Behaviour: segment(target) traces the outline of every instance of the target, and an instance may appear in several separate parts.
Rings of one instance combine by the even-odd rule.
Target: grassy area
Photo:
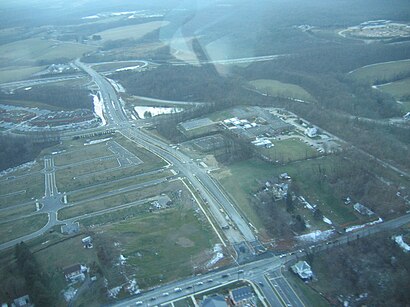
[[[314,97],[311,96],[306,90],[299,86],[294,84],[287,83],[283,83],[276,80],[264,79],[254,80],[249,82],[254,88],[258,90],[271,96],[290,97],[296,99],[300,99],[306,101],[315,101]]]
[[[148,174],[142,174],[113,181],[107,183],[96,187],[91,187],[74,193],[69,196],[69,202],[76,202],[82,200],[87,199],[93,196],[96,196],[102,193],[110,190],[112,191],[121,188],[127,187],[131,185],[139,184],[146,181],[157,179],[171,175],[171,173],[169,170],[160,173]]]
[[[71,166],[65,168],[57,171],[59,174],[59,179],[64,180],[71,180],[74,178],[87,177],[99,172],[112,169],[119,168],[120,166],[117,160],[110,157],[109,159],[103,159],[105,158],[89,161],[88,163]]]
[[[410,72],[410,60],[402,60],[400,61],[388,62],[371,65],[362,67],[353,71],[350,75],[357,80],[373,84],[379,80],[383,80],[383,82],[387,82],[392,79],[398,75]]]
[[[4,220],[4,221],[8,219],[20,217],[35,212],[35,206],[34,204],[30,204],[30,205],[19,207],[11,207],[9,208],[5,211],[0,212],[0,222]]]
[[[280,161],[280,163],[284,163],[311,158],[319,156],[318,152],[314,149],[303,142],[297,139],[292,138],[283,140],[273,141],[274,147],[268,148],[261,148],[259,149],[262,154],[270,158],[274,161]]]
[[[145,188],[136,189],[129,192],[123,193],[118,194],[94,200],[87,201],[82,203],[59,210],[58,215],[59,219],[62,220],[100,211],[106,209],[130,203],[151,197],[157,196],[165,190],[165,184],[159,184],[161,185],[156,185]]]
[[[5,58],[12,63],[21,63],[25,65],[31,62],[34,66],[37,60],[45,60],[50,61],[62,58],[74,59],[88,52],[95,50],[97,47],[77,43],[53,41],[39,38],[31,38],[29,39],[21,40],[0,46],[0,54],[4,55]]]
[[[34,74],[39,72],[45,69],[46,66],[23,66],[19,67],[9,67],[1,69],[0,70],[0,83],[3,83],[15,81],[22,80],[26,79],[30,77]]]
[[[136,268],[136,278],[142,287],[152,286],[162,282],[166,282],[192,274],[194,265],[202,264],[210,259],[210,255],[206,255],[204,252],[211,249],[216,240],[212,231],[208,225],[199,222],[192,209],[186,210],[182,210],[178,208],[159,211],[148,216],[133,218],[117,224],[111,225],[106,228],[121,243],[128,264]]]
[[[148,204],[143,204],[113,211],[108,213],[103,214],[79,220],[80,224],[85,226],[96,225],[101,225],[109,223],[117,222],[123,220],[133,217],[137,215],[141,217],[142,215],[146,215],[151,204],[147,203]]]
[[[330,303],[308,285],[305,284],[301,279],[291,272],[287,271],[284,275],[286,279],[302,300],[310,306],[325,307],[330,305]]]
[[[282,173],[287,172],[292,178],[293,183],[297,185],[299,190],[298,192],[311,202],[318,205],[325,216],[337,223],[344,224],[354,222],[358,219],[351,209],[345,206],[340,198],[335,196],[331,187],[325,182],[318,182],[318,169],[330,171],[333,161],[331,156],[318,159],[293,163],[283,166],[278,166],[254,159],[243,161],[230,165],[228,169],[221,171],[215,175],[224,188],[235,201],[235,202],[255,227],[262,230],[263,226],[260,215],[251,204],[250,199],[255,192],[262,186],[265,181],[278,176]]]
[[[154,22],[149,22],[141,24],[112,28],[95,34],[101,36],[103,41],[113,40],[130,39],[139,39],[147,34],[160,28],[167,25],[170,22],[164,21],[152,21]]]
[[[87,161],[89,160],[97,158],[109,156],[113,156],[113,154],[107,147],[106,143],[100,143],[95,145],[85,146],[82,144],[78,147],[63,153],[54,156],[54,161],[56,166],[61,166],[68,165],[85,161],[85,156]],[[81,142],[84,143],[84,140]]]
[[[38,172],[30,175],[9,180],[5,180],[0,183],[0,195],[3,197],[0,197],[0,207],[8,207],[17,204],[30,201],[34,198],[41,198],[44,193],[44,175]],[[11,193],[17,193],[14,195],[6,196]]]
[[[8,242],[9,241],[31,233],[40,229],[45,226],[48,220],[48,214],[38,214],[29,217],[7,222],[0,223],[0,243]]]
[[[410,111],[410,101],[408,101],[410,97],[410,78],[405,79],[389,83],[379,86],[378,85],[378,89],[393,96],[396,100],[400,101],[404,101],[402,103],[403,108],[406,112]]]

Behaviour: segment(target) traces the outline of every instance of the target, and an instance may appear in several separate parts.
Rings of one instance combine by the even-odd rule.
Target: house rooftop
[[[243,286],[245,287],[238,288],[231,291],[231,296],[234,301],[237,302],[251,298],[254,295],[250,286]]]
[[[211,296],[204,299],[201,304],[201,307],[227,307],[227,304],[224,297],[221,295],[214,295],[216,296]]]
[[[297,274],[303,279],[308,279],[312,277],[313,275],[313,273],[309,264],[305,261],[300,261],[295,264],[296,265],[291,266],[292,271]]]
[[[81,270],[81,266],[80,264],[76,264],[71,266],[70,266],[63,269],[64,275],[68,275],[70,274]]]

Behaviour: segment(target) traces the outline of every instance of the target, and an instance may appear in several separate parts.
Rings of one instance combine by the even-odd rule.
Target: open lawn
[[[410,78],[406,78],[406,79],[401,80],[381,85],[377,87],[378,89],[391,95],[397,100],[401,101],[402,100],[410,100]]]
[[[37,214],[32,216],[16,220],[0,223],[0,243],[8,242],[9,241],[31,233],[40,229],[45,226],[48,220],[47,214]]]
[[[144,173],[133,176],[127,177],[121,179],[113,180],[105,184],[100,185],[93,187],[86,188],[75,192],[69,195],[69,202],[75,202],[83,200],[101,194],[102,192],[113,191],[120,188],[124,188],[133,185],[143,183],[141,182],[157,179],[171,175],[171,172],[167,171],[156,173]]]
[[[305,284],[301,279],[292,272],[286,271],[284,274],[285,278],[295,291],[302,300],[309,305],[317,307],[325,307],[330,306],[330,303],[317,292],[311,288],[309,284]]]
[[[113,156],[113,152],[109,151],[106,142],[88,146],[81,145],[74,147],[64,152],[54,156],[54,162],[56,166],[61,166],[84,162],[85,160],[89,160],[102,157]],[[84,143],[84,140],[81,142]]]
[[[34,74],[39,72],[43,70],[47,66],[23,66],[19,67],[9,67],[1,69],[0,70],[0,83],[3,83],[15,81],[22,80],[26,79],[30,77]]]
[[[107,158],[99,158],[91,160],[86,163],[84,163],[72,166],[64,167],[66,168],[57,171],[59,174],[59,180],[71,180],[76,179],[83,176],[87,177],[92,175],[95,173],[99,173],[103,171],[108,171],[112,169],[119,168],[120,166],[117,160],[113,157]]]
[[[359,68],[349,73],[352,77],[360,81],[365,82],[372,84],[376,83],[379,81],[383,82],[388,82],[394,78],[401,74],[410,73],[410,60],[403,60],[401,61],[387,62],[370,65]]]
[[[308,201],[317,205],[326,217],[337,223],[343,224],[356,221],[357,219],[351,208],[346,207],[341,200],[333,194],[332,189],[327,182],[319,182],[317,173],[319,168],[329,170],[333,162],[332,157],[326,157],[317,159],[297,162],[288,164],[284,166],[279,166],[254,159],[238,162],[231,165],[226,169],[214,175],[255,227],[262,230],[263,226],[259,213],[251,205],[250,199],[257,190],[261,188],[266,181],[272,178],[277,177],[282,173],[287,172],[292,178],[293,183],[297,185],[299,194],[305,197]]]
[[[31,38],[29,39],[21,40],[0,46],[0,52],[3,56],[3,61],[9,61],[10,64],[18,64],[26,66],[35,65],[37,60],[44,60],[51,61],[63,58],[74,59],[81,56],[85,53],[95,50],[97,47],[76,43],[55,41],[38,38]]]
[[[249,82],[254,88],[263,93],[265,93],[271,96],[286,97],[308,101],[316,101],[306,90],[299,86],[294,84],[279,82],[281,81],[266,79],[259,79],[255,80]]]
[[[24,205],[26,206],[16,207],[11,207],[6,209],[8,210],[4,210],[0,211],[0,222],[5,221],[8,219],[16,218],[27,215],[31,213],[35,212],[35,206],[34,201],[32,204]]]
[[[319,155],[317,151],[303,142],[297,139],[293,138],[289,139],[273,141],[274,146],[270,148],[259,148],[258,150],[264,155],[268,157],[274,161],[278,161],[281,163],[286,163],[294,161],[306,159],[316,157]]]
[[[22,177],[17,177],[16,179],[6,180],[0,182],[0,207],[7,207],[25,202],[32,201],[32,198],[41,198],[44,194],[44,174],[38,172],[31,175]]]
[[[205,253],[210,250],[216,241],[214,234],[208,225],[199,221],[192,209],[184,210],[180,208],[172,208],[165,210],[159,211],[150,215],[142,217],[137,217],[112,225],[106,227],[105,230],[110,232],[120,243],[124,250],[123,254],[127,259],[127,263],[136,269],[136,278],[142,287],[146,287],[166,282],[193,274],[193,266],[198,266],[205,263],[211,258],[211,254]]]
[[[139,187],[127,192],[116,194],[114,195],[87,201],[59,210],[58,214],[58,218],[62,220],[100,211],[106,209],[113,208],[151,197],[157,196],[161,193],[166,189],[165,184],[160,184],[147,187]]]
[[[113,40],[132,39],[138,39],[151,32],[157,30],[157,29],[167,25],[170,22],[166,21],[155,21],[141,24],[112,28],[95,34],[101,36],[103,41]]]

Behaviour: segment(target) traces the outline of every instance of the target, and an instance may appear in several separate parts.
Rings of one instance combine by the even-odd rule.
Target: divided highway
[[[122,106],[112,85],[102,76],[93,69],[77,60],[75,64],[91,76],[100,89],[100,95],[105,107],[105,113],[109,126],[114,127],[123,135],[157,155],[166,160],[182,173],[208,203],[211,211],[218,224],[222,226],[226,224],[226,215],[230,218],[237,227],[237,230],[230,228],[224,232],[228,240],[233,244],[243,243],[247,244],[250,250],[253,251],[252,245],[257,244],[257,239],[252,230],[247,223],[242,217],[228,198],[209,175],[202,168],[192,161],[189,157],[177,150],[172,148],[167,144],[153,137],[142,132],[142,130],[132,126],[124,112]],[[222,207],[224,213],[220,212]]]

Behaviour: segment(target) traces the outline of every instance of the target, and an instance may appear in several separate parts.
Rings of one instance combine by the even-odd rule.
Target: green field
[[[93,187],[94,186],[87,188],[71,193],[68,198],[69,202],[75,202],[80,201],[86,199],[90,197],[99,195],[101,192],[105,192],[110,190],[114,190],[127,187],[131,185],[139,184],[143,182],[152,180],[157,179],[171,175],[171,172],[167,171],[163,171],[165,172],[150,174],[144,173],[133,176],[121,178],[122,179],[115,180]]]
[[[41,198],[44,194],[44,175],[39,172],[28,175],[30,176],[18,177],[16,179],[6,180],[0,182],[0,207],[7,207],[25,202],[32,201],[32,198]],[[18,194],[10,195],[10,193],[17,193]]]
[[[69,207],[64,208],[58,211],[58,216],[61,221],[62,220],[107,209],[112,208],[123,205],[132,203],[147,198],[156,196],[167,191],[172,191],[172,184],[167,185],[167,183],[161,183],[161,184],[144,187],[139,187],[127,192],[121,192],[117,194],[109,196],[97,195],[103,197],[96,199],[82,202]],[[110,189],[103,192],[110,192]],[[115,190],[112,192],[116,192]]]
[[[115,155],[107,148],[106,142],[93,145],[85,146],[82,144],[86,141],[83,140],[78,146],[70,148],[68,151],[54,156],[54,162],[56,166],[61,166],[70,165],[75,163],[84,162],[84,158],[85,156],[87,161],[88,160],[104,157]]]
[[[48,220],[48,214],[37,214],[32,216],[16,220],[0,223],[0,243],[8,242],[9,241],[31,233],[36,231],[40,229],[45,226]]]
[[[0,223],[4,220],[21,217],[29,214],[35,212],[35,204],[33,203],[34,204],[30,204],[20,207],[11,207],[6,209],[8,210],[2,211],[0,213]]]
[[[309,284],[305,284],[301,279],[292,272],[287,271],[283,274],[288,282],[303,301],[304,302],[311,306],[320,307],[325,307],[330,306],[330,303],[317,292],[311,288]]]
[[[28,39],[22,40],[0,46],[0,52],[3,56],[3,61],[8,61],[11,65],[18,64],[26,66],[35,65],[37,60],[45,60],[50,61],[62,58],[74,59],[81,56],[85,53],[95,50],[97,47],[77,43],[63,42],[49,40],[38,38],[32,38]]]
[[[0,83],[3,83],[15,81],[22,80],[26,79],[30,77],[34,74],[39,72],[45,69],[46,66],[23,66],[19,67],[8,67],[4,69],[0,69]]]
[[[254,80],[249,82],[253,87],[259,91],[267,94],[271,96],[285,97],[285,98],[289,97],[306,101],[316,101],[306,90],[299,86],[294,84],[287,83],[283,83],[276,80],[264,79]]]
[[[167,25],[170,22],[164,21],[155,21],[141,24],[112,28],[95,34],[101,36],[103,41],[113,40],[132,39],[139,39],[147,34],[160,28]]]
[[[278,161],[281,163],[286,163],[294,161],[306,159],[319,156],[318,152],[310,146],[301,141],[297,139],[292,138],[283,140],[273,141],[274,146],[270,148],[259,148],[260,153],[268,157],[274,161]]]
[[[105,230],[110,232],[121,243],[128,264],[136,268],[136,278],[142,287],[152,286],[161,283],[167,282],[185,276],[190,276],[193,272],[193,266],[203,264],[210,259],[210,255],[204,254],[204,251],[210,250],[216,241],[214,234],[208,225],[199,222],[192,209],[186,210],[182,210],[178,207],[157,212],[147,216],[132,218],[126,221],[106,227]]]
[[[351,76],[357,80],[368,83],[373,84],[377,82],[377,81],[388,82],[394,78],[398,75],[408,73],[410,72],[410,60],[403,60],[399,61],[380,63],[362,67],[357,69],[350,73]]]
[[[403,110],[404,108],[405,112],[409,112],[410,110],[410,78],[406,78],[406,79],[401,80],[381,85],[377,87],[380,90],[391,95],[397,100],[401,102],[402,102]]]
[[[254,159],[238,162],[230,165],[228,169],[220,171],[215,176],[240,208],[255,227],[262,230],[264,227],[259,213],[251,205],[250,199],[255,192],[260,189],[264,182],[270,178],[277,177],[282,173],[286,172],[292,177],[292,181],[298,185],[300,195],[304,196],[307,200],[317,205],[326,217],[337,223],[343,224],[355,222],[357,219],[352,209],[345,206],[340,198],[333,194],[333,190],[327,182],[319,182],[317,172],[319,168],[330,171],[334,162],[332,156],[323,158],[293,163],[283,166],[278,166]]]

